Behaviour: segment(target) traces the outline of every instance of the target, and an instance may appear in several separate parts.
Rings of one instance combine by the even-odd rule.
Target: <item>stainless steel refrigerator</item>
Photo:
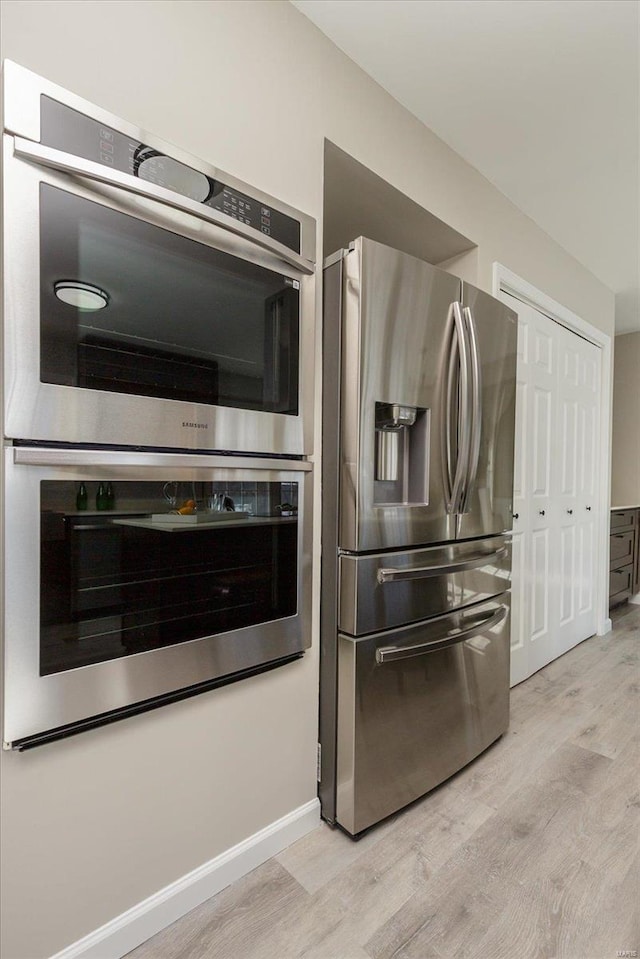
[[[438,785],[483,751],[508,728],[510,591],[517,316],[494,298],[430,264],[362,237],[326,261],[324,273],[323,484],[319,794],[324,818],[354,836]]]

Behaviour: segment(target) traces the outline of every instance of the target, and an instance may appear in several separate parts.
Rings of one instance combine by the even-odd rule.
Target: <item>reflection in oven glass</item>
[[[46,383],[107,392],[294,415],[298,414],[299,290],[292,278],[43,183],[40,190],[40,377]],[[70,285],[97,288],[107,300],[104,309],[94,313],[60,298],[59,289]]]
[[[165,483],[114,482],[114,509],[94,508],[99,483],[86,481],[87,510],[76,510],[78,483],[45,480],[41,485],[40,674],[45,675],[151,650],[294,615],[297,610],[297,483],[177,483],[169,479]]]

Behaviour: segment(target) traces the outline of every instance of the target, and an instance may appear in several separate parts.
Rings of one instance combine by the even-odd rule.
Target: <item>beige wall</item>
[[[472,169],[360,71],[285,0],[262,2],[124,2],[3,0],[1,53],[320,219],[322,207],[322,161],[325,136],[476,243],[478,283],[490,291],[492,262],[498,260],[600,329],[613,331],[613,295]],[[3,955],[10,959],[39,959],[65,946],[255,831],[314,797],[317,702],[317,649],[301,662],[263,676],[27,754],[2,754],[3,849]]]
[[[614,344],[613,414],[612,448],[611,501],[613,506],[640,505],[640,331],[615,337]]]

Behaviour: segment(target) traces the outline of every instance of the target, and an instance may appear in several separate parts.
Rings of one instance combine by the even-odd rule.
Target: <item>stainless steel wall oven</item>
[[[5,743],[24,748],[121,715],[247,675],[262,667],[290,661],[308,645],[309,539],[310,466],[307,462],[183,454],[9,446],[5,447],[4,543]],[[169,512],[172,502],[195,501],[199,511],[183,516]],[[99,488],[112,490],[111,509],[95,509]],[[80,490],[87,493],[87,509],[77,509]],[[216,509],[221,499],[238,509]]]
[[[314,220],[8,62],[4,64],[3,164],[3,534],[4,746],[23,749],[281,665],[301,656],[310,642],[311,464],[313,378]]]
[[[4,64],[4,128],[3,147],[5,436],[30,440],[294,455],[311,453],[315,222],[308,217],[9,62]]]

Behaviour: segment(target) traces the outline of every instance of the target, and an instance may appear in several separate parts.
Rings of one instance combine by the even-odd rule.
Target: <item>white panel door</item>
[[[595,547],[598,465],[595,446],[599,428],[600,350],[529,306],[504,293],[501,297],[519,316],[515,449],[512,599],[511,682],[513,686],[595,632]]]
[[[525,647],[519,663],[513,663],[512,683],[517,682],[552,659],[555,626],[557,577],[555,571],[557,556],[553,547],[554,533],[552,526],[552,485],[554,477],[554,409],[557,402],[558,360],[555,332],[548,319],[524,304],[519,304],[519,324],[527,329],[527,352],[518,357],[518,377],[521,382],[521,397],[527,412],[519,418],[523,435],[517,438],[516,446],[520,449],[523,462],[522,475],[520,480],[522,509],[514,509],[519,515],[513,526],[521,532],[520,578],[515,573],[513,595],[524,594],[522,600],[514,605],[523,607],[525,620],[517,625]]]
[[[526,577],[526,550],[524,532],[524,523],[530,488],[530,451],[525,440],[529,430],[530,388],[530,330],[527,317],[523,312],[518,321],[516,402],[515,419],[513,512],[512,557],[512,584],[517,582],[518,588],[512,588],[511,623],[511,670],[512,684],[519,681],[518,677],[527,675],[529,642],[528,630],[529,616],[529,590]]]
[[[557,402],[558,455],[555,464],[554,490],[556,494],[558,538],[558,579],[559,605],[555,656],[560,654],[578,643],[576,625],[578,582],[577,501],[579,456],[581,449],[578,410],[580,390],[580,343],[585,342],[554,323],[556,328],[559,362],[559,376]]]
[[[596,567],[596,506],[599,466],[597,439],[600,429],[601,351],[591,343],[576,336],[561,328],[565,339],[577,340],[575,347],[578,353],[578,386],[576,393],[578,442],[576,499],[574,509],[574,518],[576,529],[576,587],[574,628],[571,637],[567,637],[566,650],[596,632],[597,624],[595,599]]]

